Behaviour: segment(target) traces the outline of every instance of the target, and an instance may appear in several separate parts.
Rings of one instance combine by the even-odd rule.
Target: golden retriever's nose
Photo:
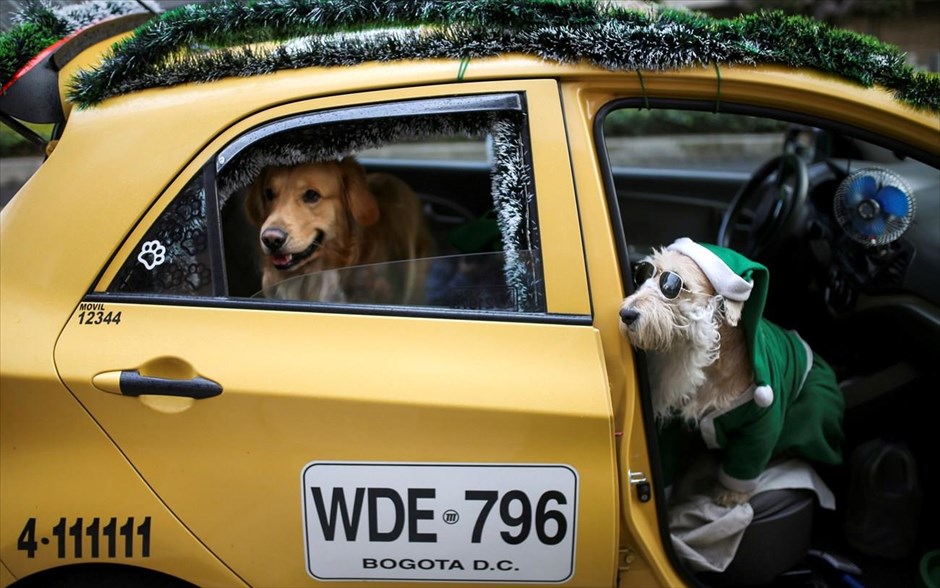
[[[288,236],[283,230],[276,228],[270,228],[264,230],[261,235],[261,240],[265,247],[274,252],[279,250],[287,240]]]

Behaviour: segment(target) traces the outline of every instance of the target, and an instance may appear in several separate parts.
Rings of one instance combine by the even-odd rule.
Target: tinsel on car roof
[[[380,0],[224,0],[212,3],[186,5],[156,17],[113,46],[98,67],[79,72],[70,85],[69,99],[86,108],[115,96],[141,90],[232,77],[258,76],[280,70],[319,66],[339,66],[408,59],[476,59],[508,54],[524,54],[559,63],[586,63],[617,71],[650,70],[656,71],[698,66],[778,64],[815,69],[867,86],[880,85],[892,91],[898,100],[917,108],[940,112],[940,75],[913,69],[902,50],[866,35],[835,28],[807,17],[790,16],[778,11],[762,11],[725,20],[695,12],[669,9],[642,11],[593,0],[398,0],[391,2]],[[69,28],[59,12],[39,3],[26,13],[19,26],[0,37],[0,83],[7,81],[28,51]],[[134,4],[97,1],[98,10],[119,10],[113,6]]]

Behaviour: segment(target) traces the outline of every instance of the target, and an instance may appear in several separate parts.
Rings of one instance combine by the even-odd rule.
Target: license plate
[[[307,571],[318,580],[385,580],[479,582],[564,582],[574,573],[578,479],[576,469],[566,465],[510,464],[435,464],[429,463],[311,462],[302,469],[302,498]]]

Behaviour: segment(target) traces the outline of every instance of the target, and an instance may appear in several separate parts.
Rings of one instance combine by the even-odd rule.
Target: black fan
[[[838,222],[845,232],[854,240],[865,245],[874,247],[888,244],[899,238],[909,226],[914,216],[916,202],[908,185],[899,175],[889,170],[878,168],[866,168],[849,175],[840,185],[836,192],[834,203],[834,213]]]

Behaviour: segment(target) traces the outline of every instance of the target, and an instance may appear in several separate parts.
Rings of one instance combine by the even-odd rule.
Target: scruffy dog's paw
[[[745,503],[750,499],[750,494],[730,490],[722,488],[718,490],[718,491],[715,497],[715,502],[720,505],[726,507],[731,507]]]

